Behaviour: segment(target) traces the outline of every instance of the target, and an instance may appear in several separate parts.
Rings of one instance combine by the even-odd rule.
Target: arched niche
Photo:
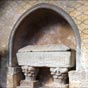
[[[72,48],[76,50],[76,69],[78,70],[80,69],[81,61],[81,49],[80,51],[81,47],[81,44],[79,31],[74,21],[73,20],[65,11],[58,7],[50,4],[45,3],[41,3],[39,4],[38,4],[34,6],[30,9],[28,10],[24,13],[22,15],[18,20],[14,26],[10,34],[9,43],[8,45],[9,49],[8,47],[9,53],[9,63],[8,63],[10,67],[17,67],[18,65],[18,63],[16,57],[16,53],[18,50],[19,49],[25,46],[31,44],[29,45],[34,44],[32,45],[37,44],[52,44],[50,43],[54,44],[58,44],[62,42],[63,43],[67,45],[67,47],[69,43],[70,48]],[[75,40],[69,41],[67,41],[67,43],[64,42],[65,38],[67,38],[70,34],[70,32],[73,40],[75,37]],[[46,38],[44,39],[49,39],[50,36],[50,40],[47,40],[50,42],[48,42],[42,39]],[[74,41],[75,41],[75,43],[73,42],[73,46],[71,45],[72,43],[70,42]],[[59,38],[62,41],[60,42],[59,42]],[[53,35],[53,32],[57,33]],[[64,30],[62,32],[61,28],[62,29]],[[56,30],[51,30],[54,29]],[[58,30],[59,28],[60,30]],[[57,40],[58,42],[56,42]],[[54,36],[51,36],[52,35]],[[56,36],[57,35],[59,36]],[[56,38],[53,38],[54,37]],[[63,39],[64,37],[64,40]]]

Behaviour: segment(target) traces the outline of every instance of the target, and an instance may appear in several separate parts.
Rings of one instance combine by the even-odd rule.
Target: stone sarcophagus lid
[[[17,52],[17,56],[19,65],[25,65],[37,67],[67,67],[69,68],[74,66],[75,64],[75,52],[70,50],[67,46],[63,45],[30,45],[28,46],[27,46],[23,48],[22,48]]]

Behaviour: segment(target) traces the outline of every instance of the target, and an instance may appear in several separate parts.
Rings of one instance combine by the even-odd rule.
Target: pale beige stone
[[[88,72],[82,71],[70,71],[69,74],[69,87],[72,88],[85,88],[83,87],[87,88],[88,86]]]
[[[24,80],[21,81],[21,85],[16,88],[39,88],[39,82],[38,81],[34,81],[30,82],[26,80],[24,81]]]
[[[36,66],[41,67],[45,66],[50,67],[73,67],[75,64],[75,52],[70,51],[66,51],[65,49],[69,49],[69,48],[65,46],[57,45],[57,47],[55,46],[54,45],[49,47],[50,46],[30,46],[30,45],[26,47],[19,50],[17,54],[18,64],[21,65],[25,65]]]
[[[68,0],[66,2],[62,0],[63,1],[50,1],[42,0],[44,1],[38,0],[31,1],[29,0],[22,1],[20,0],[21,1],[17,0],[19,1],[12,0],[14,1],[7,0],[6,2],[5,0],[5,4],[4,2],[2,6],[0,3],[1,8],[0,9],[0,51],[3,52],[8,49],[8,41],[10,33],[13,27],[13,26],[21,15],[28,9],[34,5],[41,2],[45,2],[49,3],[54,4],[62,8],[66,11],[67,11],[68,15],[69,14],[71,13],[68,11],[69,8],[72,13],[71,14],[72,17],[76,17],[77,18],[75,15],[81,11],[83,13],[79,14],[82,16],[77,19],[74,19],[77,21],[75,21],[80,31],[82,31],[81,38],[82,39],[81,42],[83,42],[83,39],[88,38],[87,36],[88,34],[85,34],[88,32],[83,30],[86,29],[88,29],[88,25],[85,25],[84,22],[86,20],[88,20],[88,9],[87,11],[88,7],[88,2],[87,0],[79,1],[75,2],[77,1],[70,1],[70,5]],[[82,52],[83,53],[84,51],[84,56],[82,56],[82,59],[85,60],[86,63],[84,65],[85,67],[88,63],[87,64],[88,53],[85,52],[85,49],[88,51],[87,47],[88,43],[87,41],[85,45],[84,43],[82,46],[82,48],[85,48]],[[12,79],[10,75],[7,76],[7,81],[9,81],[8,85],[13,85],[13,83]],[[74,86],[79,86],[80,85],[79,81],[77,84],[77,81],[73,83],[72,81],[72,84],[70,82],[70,85],[74,85],[73,86],[73,88],[75,88]],[[85,82],[82,83],[86,85],[84,86],[87,87],[87,82],[83,83]],[[7,87],[10,88],[12,87]],[[71,7],[72,5],[73,7]],[[80,19],[80,23],[79,21]],[[74,6],[73,5],[74,3]],[[74,11],[76,12],[73,12]],[[15,80],[16,82],[16,79]]]
[[[49,52],[50,51],[54,51],[52,52],[56,51],[60,51],[58,52],[62,51],[66,51],[71,49],[65,45],[61,44],[51,44],[49,45],[29,45],[18,50],[19,53],[26,52],[41,52],[45,51],[43,52],[48,51]]]

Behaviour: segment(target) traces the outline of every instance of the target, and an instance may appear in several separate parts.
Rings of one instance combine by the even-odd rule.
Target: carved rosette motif
[[[22,66],[22,72],[23,72],[25,76],[25,80],[31,81],[35,81],[36,79],[37,74],[39,70],[38,68],[27,66]]]
[[[51,74],[53,77],[54,83],[62,84],[66,84],[66,81],[68,77],[68,68],[50,68]]]

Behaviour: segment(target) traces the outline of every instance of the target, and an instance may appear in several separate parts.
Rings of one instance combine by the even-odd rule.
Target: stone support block
[[[39,69],[34,67],[26,66],[21,66],[23,72],[25,76],[25,79],[20,82],[20,86],[16,87],[19,88],[39,88],[39,83],[36,79],[37,74]]]
[[[66,81],[68,77],[68,68],[50,68],[51,74],[53,78],[52,88],[68,88],[68,83],[67,85]]]
[[[88,72],[84,71],[70,71],[69,74],[69,88],[88,88]]]
[[[39,82],[38,81],[34,81],[22,80],[21,83],[21,85],[16,88],[39,88]]]

